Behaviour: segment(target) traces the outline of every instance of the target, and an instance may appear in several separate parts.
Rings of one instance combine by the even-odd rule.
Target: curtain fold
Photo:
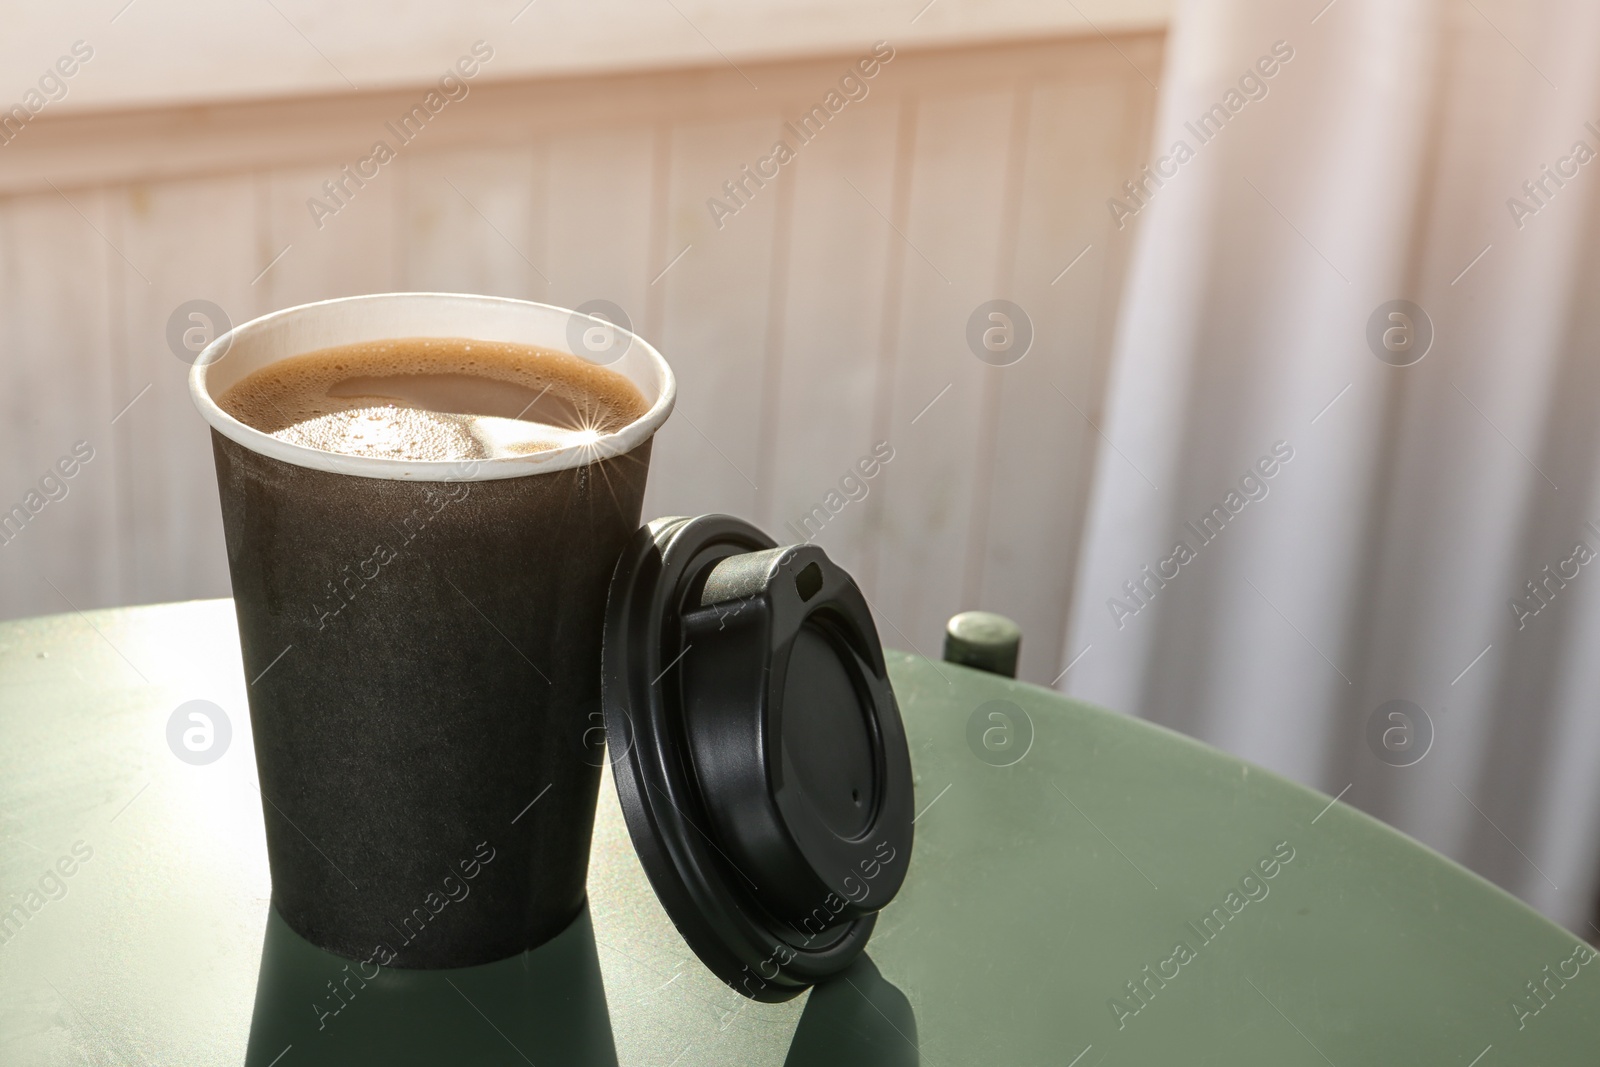
[[[1065,659],[1084,654],[1059,685],[1075,695],[1172,726],[1342,798],[1446,853],[1590,937],[1600,865],[1600,315],[1596,206],[1600,180],[1600,11],[1587,4],[1340,0],[1324,5],[1214,0],[1186,5],[1174,19],[1150,159],[1161,184],[1138,173],[1107,205],[1137,231],[1105,405],[1108,442],[1098,458]]]

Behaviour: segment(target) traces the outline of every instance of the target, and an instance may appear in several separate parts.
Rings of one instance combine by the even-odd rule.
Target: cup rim
[[[188,384],[192,402],[212,429],[250,451],[294,465],[344,475],[396,480],[449,482],[495,480],[571,469],[630,452],[651,438],[671,413],[676,399],[676,379],[668,363],[656,348],[635,333],[599,318],[555,305],[506,297],[440,292],[391,292],[334,298],[292,306],[258,316],[217,337],[202,350],[189,371]],[[234,346],[296,318],[322,313],[331,306],[390,301],[443,301],[525,309],[532,314],[587,320],[625,335],[631,345],[639,345],[657,378],[653,383],[624,374],[648,396],[653,388],[656,399],[643,415],[619,429],[589,442],[520,455],[482,459],[427,461],[354,455],[331,452],[292,443],[251,427],[223,410],[208,390],[208,373]],[[542,345],[582,358],[567,346]],[[447,336],[466,336],[456,331]]]

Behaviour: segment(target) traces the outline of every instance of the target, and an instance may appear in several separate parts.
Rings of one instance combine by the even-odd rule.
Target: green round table
[[[274,916],[232,603],[211,600],[0,623],[0,892],[0,1062],[9,1065],[394,1064],[853,1065],[1339,1065],[1583,1065],[1600,1063],[1600,967],[1588,946],[1495,887],[1357,811],[1169,731],[1004,678],[893,652],[889,664],[909,735],[919,810],[911,869],[901,896],[883,913],[865,959],[840,978],[784,1005],[750,1003],[716,981],[689,951],[658,904],[634,855],[609,779],[602,786],[584,916],[548,946],[496,964],[463,970],[369,974],[300,940]],[[166,738],[174,709],[197,698],[224,708],[232,736],[219,758],[199,766],[177,759]]]

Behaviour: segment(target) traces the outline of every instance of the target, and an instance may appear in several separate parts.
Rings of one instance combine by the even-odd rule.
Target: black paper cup
[[[254,739],[275,907],[289,927],[314,944],[366,965],[426,968],[469,966],[514,955],[559,933],[581,910],[604,740],[599,698],[601,641],[608,582],[622,547],[639,523],[652,436],[671,412],[676,384],[664,359],[646,342],[599,319],[533,302],[448,294],[387,294],[334,300],[287,309],[246,323],[204,350],[190,374],[191,397],[210,425]],[[603,362],[636,384],[650,407],[643,417],[612,434],[576,436],[571,445],[530,455],[462,462],[426,462],[346,456],[290,444],[247,426],[221,410],[215,399],[249,373],[287,357],[340,344],[406,337],[457,337],[534,344]]]

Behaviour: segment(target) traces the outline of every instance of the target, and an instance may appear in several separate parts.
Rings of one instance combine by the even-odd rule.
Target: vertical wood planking
[[[250,177],[227,177],[135,186],[117,194],[113,202],[120,244],[131,265],[120,274],[125,311],[119,396],[131,399],[148,385],[150,389],[117,421],[115,443],[125,511],[119,545],[124,555],[124,602],[137,603],[228,595],[229,585],[208,427],[193,407],[186,388],[189,364],[173,354],[165,339],[169,316],[185,301],[204,298],[222,307],[236,324],[261,312],[260,292],[250,284],[263,265],[256,254],[258,197]]]
[[[266,219],[262,229],[267,236],[256,248],[255,264],[246,281],[259,277],[251,286],[265,310],[348,295],[399,290],[405,285],[395,221],[405,181],[404,156],[380,169],[378,176],[354,191],[334,215],[321,217],[319,227],[306,203],[313,198],[331,204],[322,184],[335,178],[342,164],[331,161],[325,166],[275,171],[259,179],[265,184]]]
[[[547,160],[546,197],[543,224],[546,236],[549,301],[560,306],[576,307],[594,300],[606,300],[621,307],[634,331],[645,332],[651,232],[652,131],[640,126],[612,130],[586,131],[552,138],[543,148]]]
[[[984,371],[988,369],[966,345],[967,320],[978,304],[993,298],[994,268],[999,252],[1007,153],[1013,102],[1011,93],[926,98],[919,102],[904,250],[904,296],[895,366],[889,438],[896,456],[883,475],[884,523],[879,546],[878,614],[919,651],[938,657],[944,618],[962,609],[961,589],[978,452]]]
[[[983,372],[973,496],[969,509],[967,545],[961,588],[961,603],[974,607],[983,606],[982,586],[993,492],[993,473],[997,453],[1002,390],[1007,367],[990,367]],[[996,258],[991,289],[996,298],[1009,299],[1015,295],[1013,281],[1017,250],[1022,179],[1028,154],[1028,134],[1032,101],[1031,83],[1022,83],[1013,90]],[[982,316],[984,340],[997,322],[1012,330],[1010,346],[1018,344],[1017,329],[1031,330],[1031,323],[1010,321],[992,310]],[[970,323],[968,345],[972,344]]]
[[[166,349],[165,319],[181,301],[200,296],[221,303],[235,323],[269,309],[360,292],[430,289],[499,293],[571,306],[607,299],[666,354],[680,377],[680,408],[658,440],[645,515],[719,510],[749,516],[786,541],[811,533],[864,584],[888,642],[937,655],[943,619],[966,606],[1011,613],[1025,627],[1024,678],[1049,682],[1066,662],[1059,654],[1093,452],[1104,446],[1088,421],[1098,416],[1125,247],[1104,214],[1104,188],[1114,188],[1142,152],[1154,94],[1131,70],[1063,73],[1038,87],[943,88],[942,68],[959,82],[965,59],[952,53],[911,83],[852,105],[719,228],[705,202],[769,151],[792,107],[755,95],[724,119],[637,125],[634,116],[517,142],[405,149],[318,228],[306,204],[355,155],[251,175],[66,192],[95,228],[52,192],[0,203],[1,408],[8,420],[0,461],[0,508],[45,470],[34,454],[51,434],[40,411],[106,423],[107,450],[41,519],[70,519],[40,550],[62,591],[86,605],[225,593],[208,442],[183,390],[186,367]],[[988,369],[966,348],[966,321],[978,303],[1001,296],[1022,304],[1035,325],[1034,349],[1017,366]],[[19,566],[21,540],[0,550],[0,615],[63,610],[61,597]],[[896,456],[864,489],[840,483],[882,437]],[[1021,180],[1007,185],[1011,122],[1024,113]],[[25,271],[18,265],[62,258],[93,266],[77,273]],[[66,373],[45,375],[32,350],[46,351]],[[109,418],[147,384],[153,386],[112,428]],[[1094,247],[1058,282],[1056,276],[1086,244]],[[95,231],[97,227],[138,266],[130,267]]]
[[[747,516],[755,514],[767,328],[768,300],[777,193],[771,182],[753,192],[740,211],[717,226],[706,202],[710,197],[726,197],[722,184],[740,175],[740,167],[766,155],[779,132],[776,118],[676,127],[672,134],[667,201],[665,260],[653,268],[652,287],[663,287],[659,344],[676,372],[680,392],[676,412],[658,435],[646,511],[689,515],[714,511]]]
[[[0,201],[0,421],[7,439],[0,457],[0,594],[7,614],[40,614],[116,604],[120,593],[119,560],[107,548],[116,534],[117,500],[110,421],[116,414],[110,381],[109,312],[106,297],[107,256],[115,256],[101,235],[106,227],[103,195],[72,189]],[[92,451],[92,459],[82,464],[72,451],[79,441]],[[11,512],[19,504],[26,519],[18,520]],[[75,265],[72,271],[56,269],[65,262]],[[63,478],[60,463],[74,474]]]
[[[880,232],[885,251],[884,283],[873,393],[873,440],[887,442],[891,430],[894,411],[894,387],[905,293],[905,278],[910,250],[903,236],[907,223],[919,112],[914,95],[900,99],[896,119],[888,215]],[[879,542],[885,528],[885,493],[880,491],[867,498],[867,522],[873,537],[857,581],[870,599],[876,598],[878,587]],[[887,618],[878,619],[880,631],[887,622],[905,648],[913,643]],[[877,215],[882,211],[867,201]]]
[[[543,159],[531,148],[497,148],[419,154],[407,160],[406,193],[398,245],[406,263],[406,286],[413,290],[478,293],[544,301],[550,289],[543,245],[544,187]]]
[[[1014,617],[1026,636],[1019,677],[1049,684],[1080,650],[1063,653],[1068,605],[1093,457],[1101,442],[1092,424],[1109,357],[1111,321],[1115,313],[1116,278],[1109,277],[1115,231],[1104,201],[1135,166],[1126,129],[1148,106],[1148,88],[1136,77],[1119,84],[1052,83],[1034,89],[1011,298],[1030,316],[1034,331],[1033,349],[1017,364],[1001,369],[1001,415],[998,426],[981,588],[983,606]]]
[[[845,114],[802,150],[780,180],[793,184],[792,214],[777,404],[768,427],[771,489],[761,519],[776,538],[787,541],[811,537],[863,581],[875,530],[866,500],[881,487],[880,478],[864,479],[854,467],[874,446],[875,394],[889,248],[885,224],[871,205],[887,206],[892,200],[898,111],[895,101],[884,96]],[[856,480],[841,487],[841,480],[853,473]]]

